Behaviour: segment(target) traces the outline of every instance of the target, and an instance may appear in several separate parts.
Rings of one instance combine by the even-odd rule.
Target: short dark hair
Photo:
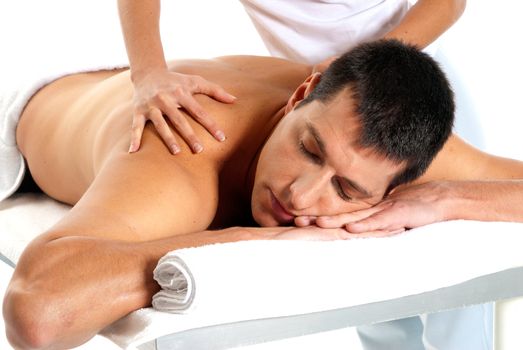
[[[321,80],[315,88],[300,105],[316,100],[326,103],[340,92],[348,89],[356,105],[356,113],[360,123],[359,146],[372,149],[393,161],[406,163],[405,169],[396,176],[389,186],[389,190],[401,184],[412,181],[423,174],[450,135],[453,125],[455,105],[453,92],[445,75],[435,60],[414,46],[405,44],[397,40],[381,40],[359,45],[335,60],[323,74]]]

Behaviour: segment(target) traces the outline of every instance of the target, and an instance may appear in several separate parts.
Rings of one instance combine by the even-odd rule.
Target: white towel
[[[103,334],[123,347],[133,347],[160,336],[208,326],[258,319],[312,313],[382,301],[430,291],[457,284],[478,277],[523,265],[521,250],[523,243],[523,224],[502,222],[450,221],[425,226],[388,238],[373,238],[326,242],[296,241],[248,241],[182,249],[170,253],[160,260],[155,274],[165,288],[154,301],[155,307],[178,313],[159,312],[150,308],[138,310],[104,330]],[[167,291],[167,287],[178,292]],[[167,295],[173,295],[170,301]]]
[[[119,25],[116,5],[112,2],[101,0],[74,2],[62,0],[43,2],[28,0],[21,0],[16,2],[2,2],[0,9],[4,13],[9,13],[11,24],[8,31],[2,32],[0,39],[0,45],[3,49],[0,61],[0,201],[4,200],[17,189],[23,178],[25,167],[23,158],[16,146],[15,132],[21,113],[29,100],[40,88],[54,80],[66,75],[81,72],[122,67],[128,63]]]
[[[40,89],[51,82],[61,77],[71,74],[84,72],[119,68],[126,65],[120,61],[117,63],[100,64],[96,63],[79,63],[54,66],[54,69],[49,69],[45,72],[28,69],[24,71],[18,76],[18,80],[9,86],[4,81],[0,87],[0,170],[0,202],[15,192],[21,184],[25,171],[25,161],[16,144],[16,128],[21,115],[26,105],[33,95]]]
[[[152,303],[154,307],[159,310],[171,312],[184,312],[191,306],[195,293],[194,289],[195,283],[194,278],[189,269],[178,255],[171,253],[161,258],[154,272],[154,278],[163,289],[154,295]]]
[[[42,194],[23,193],[14,195],[0,203],[0,253],[6,258],[14,264],[16,264],[23,251],[29,243],[33,239],[50,228],[64,216],[69,211],[71,207],[65,204],[56,201]]]
[[[0,167],[3,171],[0,171],[0,202],[14,193],[21,183],[25,172],[25,161],[16,144],[16,128],[20,117],[27,103],[36,91],[53,80],[64,74],[51,74],[43,76],[35,76],[31,83],[14,83],[9,87],[5,87],[5,81],[0,89]]]
[[[454,221],[431,225],[389,238],[321,242],[301,241],[247,241],[184,249],[171,252],[160,260],[154,274],[162,289],[153,299],[153,306],[160,311],[185,312],[197,309],[206,314],[229,314],[235,319],[252,319],[314,312],[345,307],[349,304],[359,304],[374,300],[384,300],[404,296],[407,290],[410,295],[459,283],[477,276],[517,266],[523,263],[523,256],[519,253],[523,237],[523,224],[511,223],[490,223],[463,221]],[[503,253],[493,261],[485,259],[497,245]],[[372,283],[367,279],[379,278],[380,282]],[[366,285],[363,291],[360,285]]]

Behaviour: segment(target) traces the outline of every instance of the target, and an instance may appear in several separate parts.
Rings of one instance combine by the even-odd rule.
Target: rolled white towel
[[[158,310],[174,313],[204,312],[208,318],[226,314],[232,319],[240,320],[300,314],[328,310],[415,294],[459,283],[478,276],[522,265],[523,261],[518,247],[523,243],[523,224],[467,221],[454,221],[434,224],[418,228],[393,237],[331,241],[247,241],[212,245],[177,250],[169,253],[159,261],[153,276],[163,289],[153,297],[153,307]],[[504,251],[494,259],[484,259],[494,251]]]
[[[167,254],[159,260],[158,264],[154,271],[154,278],[163,289],[154,295],[152,303],[153,307],[160,310],[176,313],[177,312],[181,313],[189,309],[193,301],[195,293],[195,282],[192,274],[181,258],[175,254]]]

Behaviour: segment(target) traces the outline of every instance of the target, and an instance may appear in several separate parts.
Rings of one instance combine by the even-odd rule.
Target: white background
[[[523,159],[523,113],[521,108],[523,76],[523,54],[521,35],[523,28],[521,17],[523,6],[519,0],[484,1],[469,0],[465,13],[458,23],[445,34],[440,41],[435,56],[443,65],[454,85],[458,108],[457,131],[469,141],[485,150],[501,155]],[[83,63],[102,66],[107,63],[126,63],[126,57],[118,21],[115,1],[103,0],[76,1],[66,0],[0,0],[0,85],[9,88],[25,77],[26,71],[41,72],[70,68]],[[186,1],[164,0],[163,4],[162,33],[167,58],[188,57],[209,57],[227,54],[267,54],[240,2],[231,0],[194,0]],[[262,346],[254,346],[249,349],[314,349],[322,347],[329,349],[358,349],[352,330],[342,330],[327,334],[304,337]],[[2,269],[3,286],[8,275]],[[7,345],[0,339],[0,348],[7,349]],[[92,349],[106,348],[98,345]]]

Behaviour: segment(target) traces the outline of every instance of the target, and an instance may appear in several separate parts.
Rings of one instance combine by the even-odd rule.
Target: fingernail
[[[136,151],[134,143],[131,143],[131,144],[128,151],[130,153],[132,153]]]
[[[176,145],[172,144],[174,145],[171,145],[171,150],[173,154],[178,154],[180,152],[180,148]]]
[[[203,151],[203,146],[201,144],[197,143],[196,143],[194,144],[193,145],[193,150],[195,153],[199,153]]]
[[[218,140],[222,142],[225,141],[226,137],[225,139],[225,133],[224,135],[223,131],[220,130],[216,132],[215,136]]]
[[[233,95],[229,94],[229,95],[232,99],[237,100],[237,97]]]

